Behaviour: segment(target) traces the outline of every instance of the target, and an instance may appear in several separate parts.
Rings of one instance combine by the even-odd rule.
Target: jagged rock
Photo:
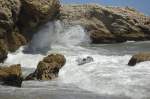
[[[28,39],[31,39],[33,35],[33,33],[29,33],[29,32],[33,32],[37,31],[37,27],[41,26],[42,25],[51,20],[53,20],[57,18],[57,14],[58,16],[60,9],[59,11],[60,5],[59,0],[21,0],[22,4],[22,8],[19,19],[18,25],[20,29]]]
[[[150,39],[150,17],[146,16],[143,14],[139,12],[134,9],[127,7],[123,8],[117,7],[110,7],[93,4],[86,4],[84,5],[63,5],[61,8],[60,15],[60,19],[66,26],[71,25],[79,25],[83,26],[91,38],[94,44],[95,43],[110,43],[123,42],[129,40],[133,40],[137,41],[148,40]]]
[[[36,31],[38,30],[37,27],[42,26],[40,25],[44,24],[50,20],[52,20],[56,18],[59,13],[59,10],[60,4],[58,0],[0,0],[0,62],[3,62],[7,56],[8,51],[14,52],[15,51],[21,46],[27,44],[27,42],[29,42],[32,37],[34,33],[31,33],[30,30]]]
[[[128,64],[130,66],[134,66],[138,63],[146,61],[150,61],[150,53],[148,52],[144,52],[146,53],[141,53],[134,55],[133,55]]]
[[[1,8],[0,13],[0,30],[3,29],[9,31],[7,30],[12,30],[18,18],[18,17],[20,10],[21,5],[20,0],[0,0],[0,10]]]
[[[63,55],[59,54],[52,54],[50,55],[49,55],[46,57],[41,61],[39,63],[37,67],[37,68],[34,73],[32,73],[28,76],[24,79],[26,80],[50,80],[55,78],[58,77],[59,70],[65,65],[66,61],[65,57]]]
[[[19,31],[16,32],[16,24],[18,20],[18,17],[20,12],[21,4],[20,0],[0,0],[0,62],[3,62],[6,57],[7,59],[7,55],[8,51],[14,51],[20,47],[22,45],[26,44],[25,40],[23,43],[24,36],[23,38],[23,35],[21,39],[21,35]]]
[[[7,66],[0,67],[0,82],[3,82],[4,85],[8,85],[12,86],[21,87],[22,82],[22,78],[21,75],[22,77],[22,72],[21,67],[18,63],[17,65],[12,65],[9,67],[5,67]]]

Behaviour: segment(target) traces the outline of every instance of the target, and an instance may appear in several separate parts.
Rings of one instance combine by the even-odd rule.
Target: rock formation
[[[149,40],[150,38],[150,17],[146,16],[139,12],[134,9],[127,7],[123,8],[117,7],[106,7],[94,4],[82,5],[63,5],[61,8],[59,0],[0,0],[0,55],[0,62],[3,62],[6,57],[7,59],[7,55],[8,51],[14,51],[19,48],[19,47],[28,43],[31,39],[35,32],[39,30],[42,25],[49,21],[56,20],[54,19],[59,19],[66,25],[64,26],[76,25],[80,25],[84,27],[86,32],[91,38],[93,43],[110,43],[123,42],[129,40],[141,41],[142,40]]]
[[[53,54],[49,55],[46,57],[41,61],[39,63],[37,67],[37,68],[34,73],[32,73],[24,79],[27,80],[50,80],[55,78],[58,77],[59,70],[65,65],[66,60],[64,56],[60,54]]]
[[[5,85],[7,85],[21,87],[22,81],[22,72],[21,67],[18,63],[17,65],[14,65],[7,67],[6,66],[0,67],[0,82],[1,82]]]
[[[22,40],[21,39],[21,35],[17,30],[17,29],[16,25],[15,25],[18,19],[18,17],[20,10],[21,4],[19,0],[0,0],[0,62],[2,62],[7,56],[7,51],[10,50],[8,51],[13,51],[17,49],[20,46],[24,44],[26,43]]]
[[[42,25],[51,20],[52,20],[56,19],[59,13],[60,9],[59,10],[60,6],[59,0],[21,0],[22,4],[22,6],[19,18],[18,25],[18,26],[21,31],[25,36],[27,40],[30,40],[32,38],[33,34],[33,32],[37,31],[37,27],[41,26]]]
[[[128,64],[130,66],[134,66],[138,63],[146,61],[150,61],[150,53],[148,52],[142,52],[144,53],[140,53],[133,55]]]
[[[142,40],[149,40],[150,38],[150,17],[146,16],[143,14],[139,12],[134,9],[127,7],[123,8],[117,7],[107,7],[99,5],[93,4],[90,4],[86,5],[63,5],[61,8],[60,15],[60,19],[66,26],[69,25],[82,25],[85,29],[91,38],[94,44],[95,43],[110,43],[123,42],[129,40],[141,41]]]
[[[34,30],[38,30],[39,27],[43,24],[47,22],[56,18],[57,14],[59,14],[59,9],[60,5],[58,0],[0,0],[0,62],[3,62],[6,57],[7,59],[7,55],[8,51],[14,51],[20,47],[21,46],[27,44],[27,42],[29,42],[32,37],[33,33],[34,35]]]

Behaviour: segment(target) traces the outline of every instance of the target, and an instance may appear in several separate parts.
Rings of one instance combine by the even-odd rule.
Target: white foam
[[[91,63],[83,65],[84,66],[78,66],[77,63],[76,64],[74,60],[79,56],[72,57],[68,57],[67,63],[65,66],[60,72],[59,76],[62,81],[66,83],[72,83],[83,89],[95,92],[95,93],[104,94],[114,95],[116,96],[123,95],[131,97],[134,99],[141,99],[149,95],[150,92],[145,87],[150,85],[150,82],[146,80],[150,79],[150,75],[149,70],[150,72],[150,68],[148,65],[150,62],[146,62],[139,64],[135,67],[130,67],[126,65],[131,57],[130,55],[120,56],[109,56],[95,55],[91,55],[93,56],[95,61]]]
[[[42,60],[43,57],[50,53],[56,52],[55,53],[70,54],[75,52],[75,54],[78,50],[85,49],[76,45],[79,45],[83,42],[89,42],[90,40],[88,36],[84,31],[84,29],[80,26],[79,25],[68,27],[64,27],[62,23],[59,21],[53,21],[55,22],[50,22],[44,25],[39,32],[35,34],[31,42],[26,46],[19,49],[14,53],[9,53],[8,56],[7,61],[6,59],[5,64],[21,64],[23,68],[24,67],[31,68],[36,68],[37,65],[40,60]],[[28,52],[29,50],[29,53],[23,53],[24,50]],[[38,53],[35,51],[39,51]]]
[[[29,49],[33,50],[33,52],[37,50],[37,49],[44,50],[44,48],[52,48],[47,50],[49,51],[44,55],[40,54],[26,54],[22,52],[24,48],[22,46],[17,52],[13,53],[9,53],[8,58],[5,62],[5,64],[20,64],[24,67],[33,68],[35,68],[40,60],[46,55],[52,53],[61,53],[66,56],[67,61],[66,65],[60,70],[59,76],[59,80],[60,82],[69,83],[73,84],[83,89],[87,90],[92,91],[95,93],[107,95],[113,95],[118,96],[123,95],[128,96],[134,99],[145,99],[149,96],[150,92],[148,86],[150,86],[150,65],[149,67],[150,62],[144,62],[139,64],[138,63],[136,67],[131,67],[127,66],[127,64],[132,55],[124,55],[120,56],[115,54],[111,56],[98,54],[100,51],[101,53],[105,52],[105,48],[101,50],[99,47],[97,51],[87,49],[80,46],[79,46],[81,42],[89,42],[89,40],[88,36],[84,31],[84,30],[81,26],[77,25],[72,27],[63,27],[62,23],[59,21],[55,22],[51,22],[47,24],[34,36],[32,41],[28,46]],[[87,57],[85,56],[90,56],[94,58],[94,62],[89,63],[81,66],[78,66],[75,60],[79,58],[80,57]],[[108,48],[107,51],[109,53]]]
[[[14,53],[10,53],[8,54],[8,58],[6,60],[4,64],[6,65],[17,64],[21,64],[22,67],[31,68],[36,68],[37,65],[40,60],[42,60],[42,59],[44,56],[40,54],[24,54],[23,51],[24,47],[22,47],[19,49]]]

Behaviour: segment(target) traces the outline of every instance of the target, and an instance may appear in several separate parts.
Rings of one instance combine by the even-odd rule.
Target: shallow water
[[[83,90],[79,88],[74,85],[68,84],[60,83],[57,81],[46,81],[42,82],[36,81],[27,81],[29,82],[24,82],[22,88],[7,87],[1,86],[0,87],[0,99],[111,99],[130,99],[129,97],[123,96],[118,96],[104,95],[100,95],[90,92]]]
[[[27,96],[23,99],[30,99],[41,97],[38,99],[49,99],[49,97],[53,97],[50,99],[131,99],[150,99],[150,68],[149,66],[150,62],[145,62],[138,64],[134,67],[126,66],[132,54],[142,51],[141,49],[137,50],[137,46],[144,46],[143,51],[147,51],[150,49],[146,47],[149,42],[132,42],[128,43],[125,43],[121,45],[128,49],[120,50],[120,44],[116,44],[116,46],[112,45],[88,45],[80,47],[79,46],[74,49],[66,47],[58,46],[53,46],[52,50],[47,53],[51,53],[58,52],[64,54],[67,60],[66,65],[61,69],[59,74],[59,78],[54,81],[47,81],[43,82],[37,81],[23,82],[23,88],[17,88],[7,87],[1,86],[0,91],[0,96],[4,97],[0,99],[9,99],[13,97],[17,99]],[[44,55],[37,54],[31,55],[33,54],[23,54],[21,50],[15,54],[10,54],[14,60],[8,58],[7,63],[16,63],[14,62],[20,63],[24,66],[23,70],[24,76],[32,72],[38,62]],[[85,57],[87,56],[91,56],[94,58],[94,62],[89,63],[84,65],[78,66],[75,60],[81,57]],[[135,49],[136,50],[132,47],[136,45]],[[24,65],[27,62],[28,66]],[[13,61],[16,59],[18,61]]]
[[[133,54],[144,51],[150,51],[150,41],[140,42],[129,42],[117,44],[102,44],[96,45],[84,44],[80,45],[79,43],[84,41],[83,39],[85,35],[83,30],[80,26],[70,27],[72,28],[67,29],[67,32],[64,32],[64,30],[60,30],[64,33],[69,33],[70,35],[63,40],[63,35],[59,39],[56,35],[57,40],[50,45],[51,49],[46,53],[23,53],[24,47],[22,47],[14,53],[10,53],[7,60],[6,59],[5,64],[21,64],[23,68],[23,75],[27,75],[33,71],[36,67],[38,63],[42,58],[48,54],[53,53],[60,53],[66,56],[67,61],[64,67],[60,70],[58,78],[52,81],[45,81],[41,82],[39,81],[35,81],[23,82],[22,88],[17,88],[5,86],[0,86],[0,99],[34,99],[32,98],[41,99],[150,99],[150,65],[149,67],[150,62],[145,62],[138,64],[134,67],[126,66],[129,60]],[[75,59],[82,58],[86,57],[90,56],[94,58],[94,62],[89,63],[84,65],[78,66]],[[41,49],[42,47],[37,44],[30,43],[36,46],[31,49],[37,50],[35,48]],[[82,33],[81,37],[76,35],[80,35]],[[76,34],[73,34],[75,30]],[[43,45],[46,46],[48,45]]]

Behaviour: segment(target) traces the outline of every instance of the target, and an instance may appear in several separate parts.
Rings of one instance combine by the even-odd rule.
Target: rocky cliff
[[[127,7],[123,8],[117,7],[109,7],[93,4],[89,4],[87,5],[64,5],[61,7],[60,16],[60,20],[62,20],[65,24],[66,25],[75,25],[79,24],[82,25],[90,36],[92,40],[93,43],[110,43],[123,42],[129,40],[141,41],[142,40],[149,40],[150,38],[150,17],[146,16],[132,8]]]
[[[32,36],[34,33],[34,31],[38,30],[39,27],[43,24],[49,21],[49,20],[53,20],[57,18],[58,17],[56,17],[59,12],[59,10],[60,4],[58,0],[0,0],[0,62],[3,62],[4,59],[8,57],[7,56],[8,51],[14,51],[20,47],[22,45],[24,45],[31,40]]]
[[[149,40],[150,38],[150,17],[143,14],[139,12],[132,8],[127,7],[123,8],[117,7],[108,7],[94,4],[82,5],[64,5],[60,6],[60,4],[59,0],[0,0],[0,55],[0,62],[3,62],[6,57],[7,59],[7,55],[8,51],[14,51],[20,47],[22,45],[24,45],[28,43],[31,39],[35,32],[38,31],[39,27],[49,21],[58,20],[58,19],[62,21],[66,26],[75,25],[80,25],[84,27],[86,32],[91,38],[93,43],[112,43],[123,42],[129,40],[141,41],[142,40]]]

